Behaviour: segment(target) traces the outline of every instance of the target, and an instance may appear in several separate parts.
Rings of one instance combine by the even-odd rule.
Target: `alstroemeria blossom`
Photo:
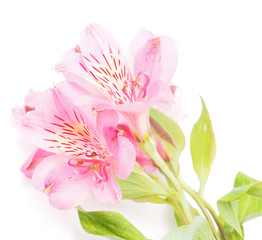
[[[121,191],[115,178],[114,174],[121,179],[128,177],[133,168],[136,156],[134,147],[130,141],[117,128],[118,120],[118,116],[116,112],[112,110],[106,110],[95,117],[90,111],[74,105],[72,99],[62,93],[58,88],[54,88],[41,92],[30,93],[25,102],[25,106],[21,107],[16,107],[13,111],[13,119],[18,129],[34,144],[40,148],[32,155],[24,165],[22,169],[26,176],[32,178],[33,184],[36,188],[47,193],[51,204],[55,207],[61,209],[69,209],[80,204],[91,195],[95,195],[98,200],[106,202],[115,202],[121,199]]]
[[[173,40],[165,36],[155,36],[150,31],[141,30],[137,35],[131,45],[127,59],[123,54],[117,42],[106,29],[101,26],[96,24],[92,24],[82,31],[79,45],[65,53],[56,67],[56,70],[62,72],[68,81],[76,83],[87,91],[88,97],[84,97],[77,103],[81,104],[92,103],[95,111],[99,112],[105,109],[115,109],[122,115],[137,138],[143,141],[144,135],[150,131],[149,122],[149,108],[153,105],[161,103],[168,103],[172,102],[173,98],[170,88],[170,80],[176,68],[177,62],[177,53],[176,46]]]

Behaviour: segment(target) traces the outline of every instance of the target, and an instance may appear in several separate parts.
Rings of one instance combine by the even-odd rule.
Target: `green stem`
[[[206,201],[205,199],[201,198],[201,199],[203,203],[210,213],[215,221],[218,227],[221,234],[223,240],[228,240],[226,233],[219,219],[219,218],[214,210],[211,205],[207,202]]]
[[[174,197],[168,197],[167,200],[169,204],[173,207],[175,212],[177,213],[184,225],[190,224],[189,223],[186,218],[181,208]]]
[[[205,184],[204,185],[201,181],[200,183],[200,187],[198,193],[199,196],[203,197],[204,192]]]
[[[189,205],[185,197],[183,190],[182,190],[178,181],[170,170],[167,166],[165,162],[159,154],[156,149],[155,139],[149,138],[148,137],[147,141],[142,143],[142,148],[153,158],[155,162],[161,170],[169,179],[174,186],[175,190],[176,190],[181,201],[182,208],[188,223],[191,223],[193,220],[193,216]]]
[[[216,230],[212,220],[205,207],[204,202],[203,204],[202,200],[194,190],[189,186],[180,178],[179,177],[179,182],[184,191],[188,193],[196,202],[202,211],[206,218],[210,226],[214,236],[216,240],[220,240],[220,238]]]

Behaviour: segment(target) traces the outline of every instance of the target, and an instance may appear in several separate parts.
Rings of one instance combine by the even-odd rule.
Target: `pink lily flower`
[[[63,73],[66,79],[77,84],[86,90],[86,96],[80,98],[77,104],[93,104],[95,112],[100,112],[106,109],[114,109],[118,111],[127,123],[138,141],[143,141],[145,136],[150,133],[149,116],[149,108],[155,104],[166,103],[171,103],[173,100],[172,92],[170,88],[170,80],[174,73],[177,65],[177,50],[174,41],[168,37],[164,36],[155,36],[150,31],[141,30],[137,35],[131,45],[127,59],[123,54],[117,42],[109,32],[103,27],[97,24],[92,24],[82,31],[79,46],[75,47],[64,54],[57,65],[56,70]]]
[[[117,129],[118,120],[118,116],[116,112],[111,110],[106,110],[95,117],[87,108],[84,109],[73,104],[72,99],[61,93],[59,84],[56,88],[47,90],[43,92],[30,93],[25,102],[25,106],[14,108],[12,118],[17,128],[34,144],[39,147],[22,167],[22,171],[29,177],[32,178],[33,185],[39,190],[47,193],[50,203],[55,207],[59,209],[70,209],[80,204],[93,194],[100,201],[113,203],[121,199],[121,191],[115,178],[114,173],[119,179],[124,179],[128,177],[132,170],[135,162],[136,155],[134,147],[130,141],[122,135],[122,131]],[[63,89],[65,93],[75,97],[75,92],[69,92],[70,87],[64,88],[69,84],[65,83]]]

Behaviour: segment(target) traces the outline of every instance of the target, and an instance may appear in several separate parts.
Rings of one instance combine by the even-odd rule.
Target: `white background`
[[[216,200],[231,190],[235,176],[239,170],[262,181],[262,158],[261,153],[262,137],[262,96],[261,92],[262,70],[262,8],[261,1],[168,1],[164,0],[154,1],[89,1],[53,1],[49,0],[41,1],[18,0],[14,1],[0,1],[0,36],[1,126],[1,155],[0,159],[1,195],[1,239],[52,240],[56,239],[71,240],[104,239],[86,234],[81,228],[75,211],[59,211],[50,206],[45,195],[34,190],[29,180],[24,177],[19,169],[34,147],[12,128],[9,120],[12,106],[23,104],[24,97],[30,89],[43,90],[61,80],[63,77],[51,70],[63,52],[77,44],[80,32],[88,23],[97,22],[106,26],[120,42],[124,51],[138,30],[145,28],[155,33],[171,36],[177,43],[179,54],[179,63],[173,82],[182,87],[184,98],[183,106],[189,117],[182,124],[188,143],[191,129],[200,114],[201,108],[198,95],[202,95],[209,110],[213,125],[217,142],[217,155],[206,188],[205,198],[215,207]],[[137,204],[127,201],[114,205],[97,203],[96,199],[92,199],[85,204],[86,210],[112,210],[120,212],[149,238],[158,240],[173,227],[172,220],[172,212],[169,207],[150,204]],[[180,160],[182,177],[197,190],[198,182],[192,168],[188,144]],[[262,239],[261,227],[262,219],[259,218],[245,224],[246,239],[251,240]]]

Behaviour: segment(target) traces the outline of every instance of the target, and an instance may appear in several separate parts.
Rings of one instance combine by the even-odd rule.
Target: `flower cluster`
[[[130,47],[127,57],[123,54],[116,40],[101,25],[93,24],[84,29],[81,35],[79,44],[65,53],[61,58],[55,69],[63,74],[65,79],[54,87],[41,92],[30,92],[25,99],[24,105],[13,108],[12,119],[17,129],[35,145],[36,149],[22,167],[22,172],[31,179],[35,188],[47,194],[50,202],[55,208],[66,210],[77,207],[82,227],[89,233],[120,239],[135,240],[148,239],[121,215],[114,212],[86,212],[79,205],[93,195],[100,201],[114,203],[122,199],[129,199],[140,202],[171,204],[178,227],[166,234],[162,240],[196,239],[214,240],[244,239],[243,223],[262,214],[262,183],[242,173],[237,173],[233,190],[217,201],[219,216],[203,197],[206,184],[216,152],[216,143],[212,125],[207,108],[202,98],[202,114],[191,131],[190,146],[193,167],[199,179],[199,190],[196,191],[189,186],[180,175],[179,157],[185,146],[185,136],[176,121],[185,116],[180,109],[179,91],[171,82],[177,63],[176,44],[167,36],[156,36],[144,29],[137,34]],[[185,192],[193,198],[202,212],[202,216],[187,200]],[[157,170],[166,178],[160,179],[153,173]]]
[[[174,102],[174,87],[171,82],[177,63],[177,55],[176,46],[171,38],[164,36],[155,36],[150,31],[141,30],[132,42],[127,58],[122,52],[117,42],[105,28],[97,24],[92,24],[82,31],[79,44],[65,53],[55,67],[56,71],[60,72],[65,76],[65,81],[59,83],[54,88],[39,92],[30,92],[26,98],[23,106],[14,108],[12,116],[15,125],[23,135],[38,147],[22,167],[23,174],[32,179],[35,188],[46,193],[51,204],[58,209],[70,209],[80,204],[87,199],[90,195],[94,195],[98,200],[106,202],[115,202],[121,199],[121,191],[116,179],[126,179],[133,170],[136,161],[145,171],[150,172],[156,170],[156,165],[149,154],[140,150],[139,143],[143,143],[152,134],[149,121],[149,109],[154,106],[173,111],[173,117],[179,116],[179,108],[170,107]]]

